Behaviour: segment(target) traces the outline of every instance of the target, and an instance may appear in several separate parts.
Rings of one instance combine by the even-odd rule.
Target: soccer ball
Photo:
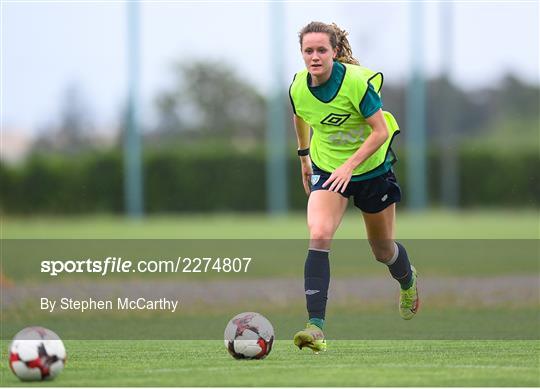
[[[274,339],[274,331],[272,325],[265,317],[258,313],[252,312],[245,312],[237,315],[229,321],[224,333],[225,345],[229,353],[236,359],[264,359],[271,351]]]
[[[50,380],[54,378],[63,370],[66,360],[66,351],[63,343],[60,339],[57,334],[50,330],[42,327],[28,327],[17,333],[9,347],[9,361],[11,369],[18,378],[23,381],[31,381]]]

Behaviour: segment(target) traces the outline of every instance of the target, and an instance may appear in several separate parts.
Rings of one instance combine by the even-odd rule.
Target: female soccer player
[[[311,22],[300,31],[300,47],[306,69],[296,74],[289,91],[294,114],[303,185],[308,196],[307,219],[310,235],[310,244],[304,269],[305,291],[309,321],[306,328],[294,335],[294,344],[300,348],[307,347],[316,352],[327,350],[323,330],[330,275],[329,256],[331,241],[346,209],[349,197],[353,197],[355,206],[361,210],[372,252],[377,260],[387,265],[393,278],[399,282],[401,288],[399,310],[401,318],[409,320],[416,314],[419,304],[416,282],[416,270],[411,266],[405,248],[399,243],[394,241],[395,205],[401,198],[401,192],[391,167],[396,159],[390,147],[393,138],[399,131],[396,121],[390,113],[383,111],[379,94],[383,80],[382,74],[363,67],[352,55],[346,32],[334,24]],[[314,133],[310,137],[310,127]]]

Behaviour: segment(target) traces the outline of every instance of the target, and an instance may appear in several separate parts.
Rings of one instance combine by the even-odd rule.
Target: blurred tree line
[[[52,154],[57,153],[72,155],[76,155],[82,152],[90,150],[95,147],[95,126],[92,119],[92,113],[81,89],[75,84],[70,84],[63,93],[61,104],[61,110],[58,124],[54,125],[49,124],[43,127],[34,143],[33,148],[34,153]]]
[[[170,86],[155,96],[156,119],[154,124],[143,123],[144,162],[146,209],[153,212],[237,210],[260,211],[265,210],[264,149],[266,118],[266,101],[264,96],[232,67],[221,63],[201,62],[174,65]],[[445,78],[427,79],[427,129],[430,148],[428,166],[430,192],[436,192],[438,168],[441,162],[437,151],[450,129],[456,135],[460,170],[460,206],[537,206],[540,197],[539,158],[539,86],[527,84],[514,76],[508,75],[495,85],[486,88],[467,90]],[[25,163],[18,166],[0,164],[0,205],[3,212],[24,213],[33,212],[122,212],[122,130],[107,148],[94,135],[95,125],[82,93],[73,85],[66,90],[59,126],[47,129],[36,141],[32,153]],[[290,142],[289,176],[292,208],[304,208],[305,202],[298,179],[295,138],[291,120],[286,120]],[[385,85],[383,91],[384,108],[392,112],[404,127],[406,90],[404,85]],[[396,167],[403,180],[406,150],[402,150],[403,133],[396,143],[401,162]],[[293,116],[285,90],[282,102],[288,106],[288,117]],[[497,171],[497,178],[490,177],[490,171]]]
[[[156,107],[158,115],[158,121],[152,135],[155,144],[163,143],[168,144],[170,140],[178,137],[199,140],[217,139],[225,141],[231,140],[256,142],[264,138],[265,125],[266,103],[264,98],[257,90],[230,67],[222,63],[205,61],[197,63],[179,64],[174,67],[174,75],[172,84],[170,88],[158,94],[156,98]]]

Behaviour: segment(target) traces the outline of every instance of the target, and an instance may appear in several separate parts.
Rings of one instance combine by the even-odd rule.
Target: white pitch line
[[[368,365],[361,366],[364,368],[404,368],[408,369],[413,368],[440,369],[440,368],[461,369],[488,369],[505,370],[538,371],[539,368],[508,365],[455,365],[433,364],[394,364],[384,363],[386,364]],[[150,369],[142,371],[145,373],[157,373],[180,372],[186,372],[199,369],[203,371],[224,371],[237,370],[240,366],[223,367],[197,367]],[[334,368],[358,368],[358,365],[352,364],[335,364],[328,366],[329,369]],[[268,365],[269,368],[282,369],[298,369],[298,366],[289,364],[281,366]],[[241,366],[240,369],[262,369],[264,366],[250,364],[250,365]]]

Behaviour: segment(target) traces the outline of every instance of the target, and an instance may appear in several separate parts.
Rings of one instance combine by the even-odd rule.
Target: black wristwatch
[[[298,149],[297,152],[298,156],[308,156],[309,154],[310,147],[309,149],[309,147],[305,149]]]

